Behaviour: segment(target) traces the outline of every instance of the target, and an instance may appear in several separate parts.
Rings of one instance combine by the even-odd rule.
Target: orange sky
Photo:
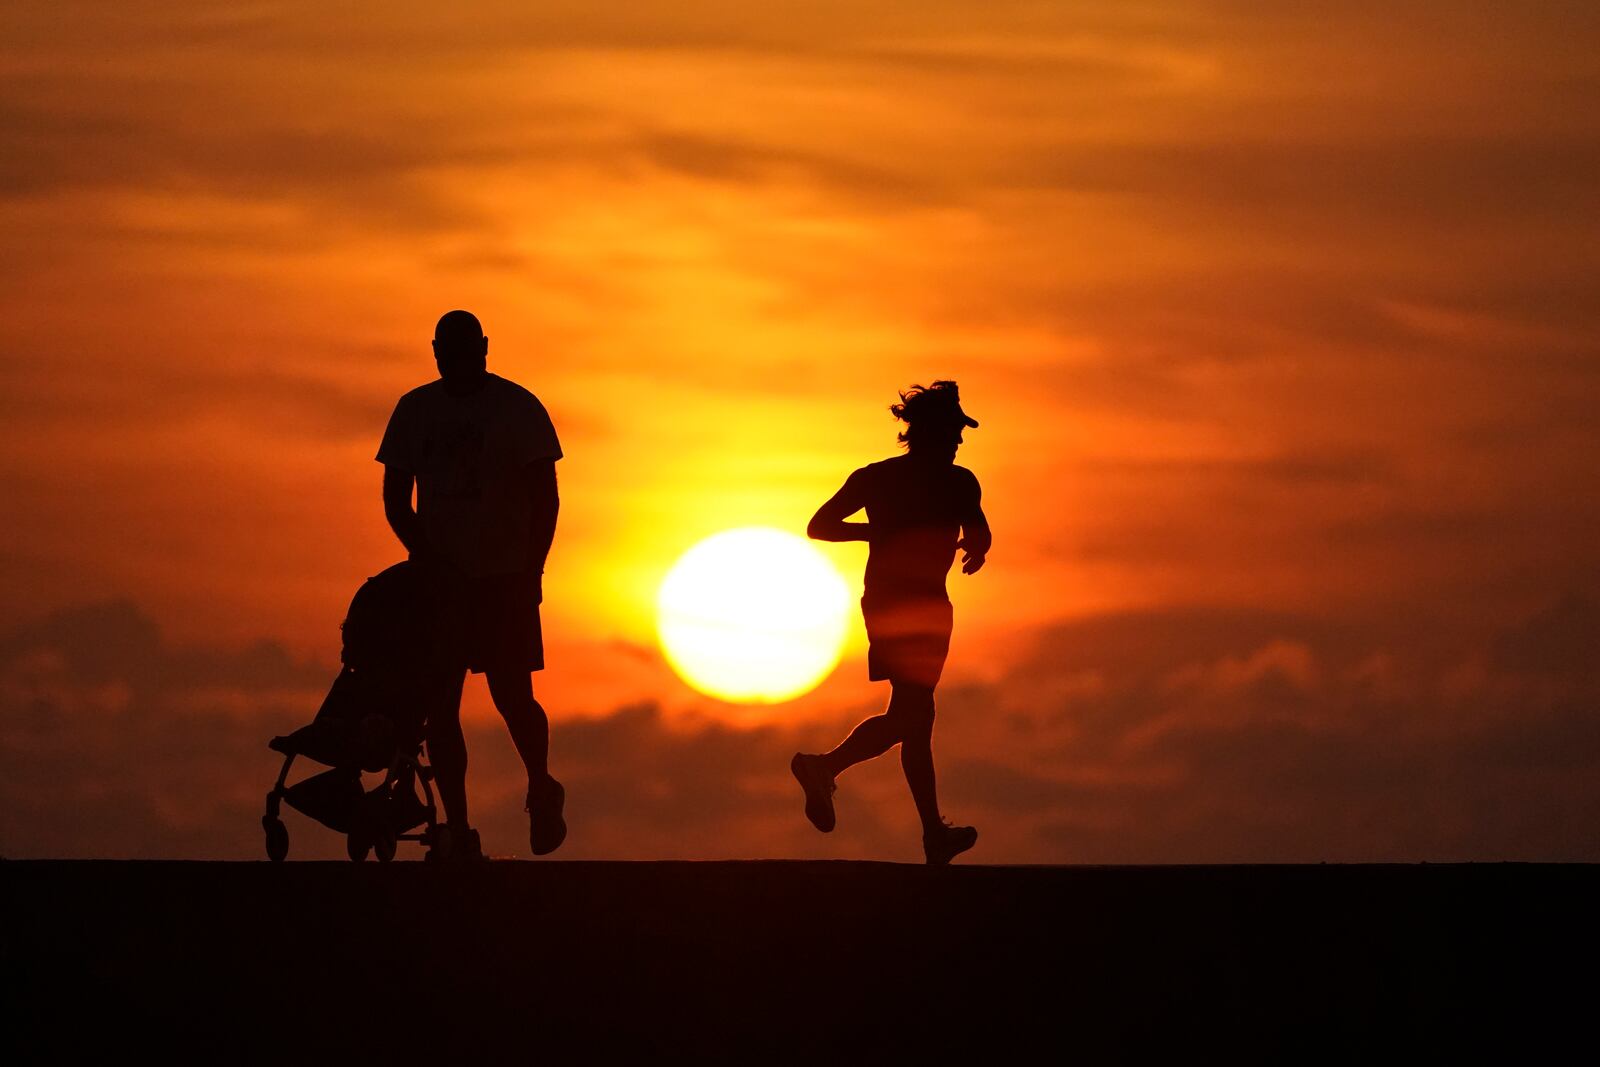
[[[959,618],[946,709],[965,685],[982,728],[940,724],[970,762],[953,795],[1002,824],[990,859],[1279,858],[1308,837],[1215,822],[1136,837],[1084,814],[1130,783],[1168,782],[1170,807],[1204,787],[1198,747],[1148,753],[1163,725],[1207,723],[1241,753],[1244,733],[1333,700],[1332,721],[1372,744],[1433,751],[1429,723],[1453,738],[1457,698],[1489,722],[1536,697],[1553,716],[1596,703],[1584,655],[1513,672],[1503,649],[1600,637],[1597,478],[1600,16],[1587,4],[1484,5],[1083,4],[745,5],[480,5],[470,17],[427,6],[9,4],[0,19],[0,493],[0,584],[9,765],[46,759],[17,724],[41,701],[85,709],[52,759],[118,736],[113,710],[151,700],[195,716],[309,716],[274,683],[192,673],[271,641],[293,662],[332,661],[342,609],[360,579],[399,557],[381,516],[374,450],[395,397],[433,375],[426,339],[443,309],[472,308],[490,333],[490,367],[540,394],[563,436],[563,519],[546,587],[551,669],[538,682],[556,718],[620,730],[619,707],[659,707],[662,729],[797,730],[807,746],[883,697],[853,657],[812,697],[754,716],[700,699],[670,676],[652,646],[654,586],[679,553],[709,532],[759,522],[797,531],[852,467],[893,453],[893,389],[953,376],[978,419],[960,460],[982,477],[997,548],[981,577],[951,580]],[[173,674],[147,692],[124,676],[85,680],[50,621],[113,600],[156,627]],[[1318,823],[1307,833],[1337,857],[1497,856],[1527,831],[1474,834],[1466,785],[1407,838],[1368,845],[1354,828]],[[0,851],[113,852],[71,815],[62,799],[48,832],[0,810]],[[152,830],[126,854],[229,853],[224,828],[182,837],[170,803],[142,815]],[[680,852],[785,855],[820,846],[761,821]],[[1566,825],[1597,808],[1595,763],[1579,763],[1528,821]],[[1154,684],[1160,706],[1103,715],[1120,729],[1104,752],[1085,746],[1094,697]],[[1301,688],[1251,719],[1208,718],[1207,704],[1260,677]],[[593,854],[673,853],[620,805]],[[1395,721],[1329,690],[1382,676],[1409,710]],[[250,741],[237,768],[242,811],[273,771]],[[1160,627],[1185,616],[1228,634],[1191,648]],[[1048,651],[1064,632],[1086,648],[1123,633],[1096,661]],[[1554,859],[1595,848],[1576,834],[1537,839]],[[843,853],[877,854],[910,813],[878,837],[845,838]],[[1279,795],[1269,781],[1241,789],[1241,809]],[[834,554],[854,582],[864,551],[848,545]],[[1517,764],[1503,786],[1523,798],[1531,771]],[[1162,676],[1130,649],[1161,646]],[[1565,717],[1534,739],[1559,749]],[[889,776],[881,805],[910,807]]]

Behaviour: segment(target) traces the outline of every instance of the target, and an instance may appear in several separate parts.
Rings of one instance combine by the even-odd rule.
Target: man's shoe
[[[925,831],[923,839],[926,862],[930,865],[947,865],[953,857],[973,847],[977,839],[977,830],[970,826],[953,826],[946,822],[936,831]]]
[[[424,855],[425,862],[479,862],[487,859],[481,849],[481,842],[477,829],[453,826],[447,823],[435,825],[424,841],[429,846]]]
[[[835,814],[832,797],[836,787],[833,777],[823,768],[821,756],[796,753],[791,761],[791,771],[804,791],[806,816],[818,830],[825,833],[830,832],[835,828]]]
[[[482,851],[479,831],[474,828],[466,828],[454,833],[450,848],[449,858],[454,861],[471,863],[485,861],[488,857]]]
[[[563,815],[565,792],[560,782],[547,775],[543,782],[537,786],[530,785],[526,809],[530,817],[530,846],[534,855],[546,855],[556,850],[563,842],[567,833],[567,827]]]

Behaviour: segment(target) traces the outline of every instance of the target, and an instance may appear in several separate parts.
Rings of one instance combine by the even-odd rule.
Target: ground
[[[170,1061],[343,1060],[378,1053],[442,1062],[651,1059],[833,1062],[976,1059],[1104,1062],[1175,1053],[1203,1060],[1370,1060],[1430,1051],[1528,1051],[1584,1029],[1593,1004],[1599,867],[1492,865],[1068,868],[955,866],[947,869],[851,862],[494,862],[461,869],[424,864],[0,862],[5,901],[6,1045],[23,1062],[77,1059],[93,1050],[151,1051]]]

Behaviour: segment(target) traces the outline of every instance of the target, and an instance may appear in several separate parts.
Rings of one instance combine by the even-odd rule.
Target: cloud
[[[1486,644],[1451,632],[1446,653],[1406,640],[1404,626],[1345,624],[1245,611],[1156,612],[1084,619],[1042,633],[1035,652],[994,684],[952,685],[941,697],[936,743],[945,810],[982,827],[982,860],[1014,862],[1228,862],[1597,858],[1589,829],[1600,810],[1600,687],[1585,651],[1600,634],[1600,614],[1577,596],[1506,628]],[[264,741],[309,719],[331,669],[287,657],[270,643],[234,653],[169,647],[143,613],[125,601],[73,610],[16,630],[0,644],[0,840],[6,855],[255,857],[261,803],[279,763]],[[893,756],[853,770],[840,781],[841,829],[824,839],[804,822],[785,766],[792,751],[826,748],[861,714],[844,707],[818,721],[744,727],[640,702],[594,718],[555,721],[554,766],[568,786],[572,858],[803,856],[916,858],[915,819]],[[475,721],[468,727],[475,820],[495,853],[523,855],[525,778],[500,724]],[[337,857],[342,843],[333,835],[294,816],[295,855]]]
[[[1392,458],[1369,449],[1330,448],[1324,451],[1296,450],[1263,457],[1222,460],[1175,458],[1164,460],[1089,460],[1082,464],[1083,469],[1096,475],[1122,479],[1167,478],[1186,480],[1205,478],[1209,480],[1264,484],[1276,492],[1295,487],[1344,486],[1361,486],[1392,481],[1396,475]]]
[[[341,381],[325,374],[268,366],[247,369],[205,364],[180,368],[159,365],[111,369],[95,368],[90,362],[70,359],[44,364],[24,362],[0,370],[0,379],[7,387],[0,404],[0,413],[13,422],[51,428],[60,426],[60,408],[69,407],[77,418],[94,423],[92,438],[129,427],[156,428],[220,413],[271,438],[340,443],[357,439],[369,440],[382,431],[397,395],[386,381]],[[414,362],[425,367],[429,357],[419,355]]]
[[[1583,684],[1594,683],[1600,676],[1600,656],[1595,655],[1600,646],[1600,605],[1588,596],[1571,594],[1519,624],[1501,632],[1493,647],[1493,657],[1496,664],[1512,671]]]
[[[1532,859],[1580,859],[1593,854],[1584,829],[1600,808],[1593,772],[1600,763],[1600,691],[1589,660],[1575,653],[1600,637],[1592,605],[1574,597],[1504,630],[1486,645],[1436,618],[1433,639],[1408,637],[1403,626],[1376,621],[1356,626],[1247,613],[1183,612],[1092,619],[1058,630],[1041,641],[1039,658],[990,690],[966,692],[947,719],[982,715],[983,704],[1012,707],[1052,674],[1095,669],[1106,682],[1036,709],[1039,727],[1013,750],[1004,731],[971,730],[966,746],[1012,750],[1019,787],[1005,793],[991,773],[977,780],[1003,796],[993,807],[1014,817],[1019,804],[1038,818],[1031,847],[1060,860],[1107,862]],[[966,793],[964,762],[954,758],[949,777],[968,803],[984,803],[981,792]],[[1097,782],[1087,797],[1077,785]]]
[[[1585,759],[1582,618],[1561,595],[1592,592],[1597,571],[1595,277],[1595,15],[1570,5],[1544,10],[1211,5],[1055,10],[1035,4],[811,5],[802,16],[717,2],[641,7],[619,21],[574,3],[329,10],[295,2],[228,12],[169,1],[123,11],[15,3],[0,52],[0,424],[0,485],[14,513],[0,557],[0,608],[12,619],[110,587],[136,600],[63,617],[6,653],[7,763],[55,804],[13,793],[6,840],[110,854],[250,854],[264,738],[307,717],[326,680],[275,645],[246,653],[171,645],[151,616],[189,635],[312,632],[358,571],[393,551],[372,494],[370,454],[394,397],[429,371],[424,333],[442,305],[482,310],[505,366],[548,399],[571,455],[561,553],[600,595],[573,612],[587,633],[636,637],[659,560],[710,520],[787,522],[863,457],[894,448],[882,402],[892,387],[945,372],[960,378],[985,426],[967,442],[1001,546],[973,595],[972,649],[1016,651],[1014,613],[1096,612],[1050,633],[1001,683],[947,693],[941,730],[952,802],[979,812],[995,796],[984,847],[1013,858],[1286,856],[1295,849],[1571,853],[1557,826],[1586,795],[1554,758]],[[599,721],[558,723],[557,750],[572,760],[578,854],[914,854],[914,827],[892,762],[851,776],[840,836],[815,840],[786,813],[781,761],[849,723],[743,732],[640,703]],[[486,829],[501,843],[519,839],[518,771],[496,726],[474,735]],[[1539,824],[1517,836],[1475,805],[1510,797]],[[1117,604],[1243,604],[1230,612],[1110,613]],[[1496,751],[1532,753],[1525,781]]]
[[[337,668],[329,663],[296,660],[270,641],[236,651],[169,645],[145,612],[124,600],[66,610],[17,629],[0,640],[0,852],[7,856],[252,858],[258,855],[262,802],[282,760],[265,747],[270,737],[309,722]],[[556,723],[554,746],[569,791],[574,840],[567,855],[683,857],[803,854],[819,849],[797,809],[786,764],[802,738],[795,729],[741,729],[713,719],[690,723],[669,718],[654,704],[625,706],[601,718]],[[496,723],[468,723],[476,820],[493,850],[525,853],[526,819],[521,811],[526,780],[503,729]],[[342,854],[342,839],[292,814],[295,856],[335,858]],[[856,839],[883,845],[880,823],[866,811]]]
[[[237,837],[270,781],[252,782],[245,772],[264,743],[260,728],[306,716],[302,710],[334,672],[325,664],[297,661],[271,641],[235,651],[167,646],[147,614],[127,601],[73,608],[16,629],[0,640],[0,777],[0,802],[10,809],[0,817],[0,851],[9,856],[240,856]]]

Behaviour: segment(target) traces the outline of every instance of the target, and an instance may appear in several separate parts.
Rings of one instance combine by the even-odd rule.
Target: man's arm
[[[981,488],[974,477],[972,482],[971,499],[962,521],[962,537],[957,546],[964,550],[962,572],[970,575],[981,569],[992,544],[992,534],[985,515],[981,507]]]
[[[870,541],[871,528],[868,522],[845,522],[846,518],[865,506],[865,490],[861,473],[857,471],[851,475],[839,490],[819,508],[808,524],[807,535],[812,539],[833,542]]]
[[[419,558],[428,556],[429,547],[418,516],[413,508],[412,497],[414,474],[391,465],[385,464],[382,492],[386,518],[391,528],[412,557]]]
[[[530,554],[530,568],[533,574],[542,574],[552,545],[559,511],[559,499],[554,459],[532,461],[526,468],[526,478],[532,502],[532,512]]]

